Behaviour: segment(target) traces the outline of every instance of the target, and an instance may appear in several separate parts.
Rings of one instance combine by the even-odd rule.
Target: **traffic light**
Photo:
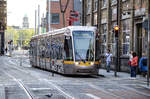
[[[69,20],[69,26],[72,26],[72,19],[71,21],[72,17],[70,15]]]
[[[118,37],[119,33],[119,26],[115,26],[114,29],[115,37]]]
[[[69,23],[69,26],[73,25],[74,20],[75,21],[79,21],[79,17],[78,19],[79,15],[79,12],[78,11],[70,10],[70,15],[68,19]]]
[[[74,17],[78,17],[79,16],[79,12],[77,11],[75,11],[71,10],[70,12],[70,16]]]

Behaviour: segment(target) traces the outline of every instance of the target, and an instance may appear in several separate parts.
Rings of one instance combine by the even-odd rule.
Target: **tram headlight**
[[[91,62],[91,65],[94,65],[94,62]]]
[[[75,65],[79,65],[79,62],[75,62]]]

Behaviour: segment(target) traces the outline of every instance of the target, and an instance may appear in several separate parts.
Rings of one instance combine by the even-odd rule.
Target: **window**
[[[60,20],[59,18],[59,14],[58,13],[55,13],[51,14],[51,24],[59,24]]]
[[[98,0],[94,0],[94,11],[97,11],[98,4]]]
[[[84,60],[89,61],[94,61],[94,33],[91,31],[73,31],[74,48],[75,57],[75,61],[86,61]]]
[[[107,0],[102,0],[102,8],[107,6]]]
[[[112,0],[112,5],[117,3],[117,0]]]
[[[107,26],[108,25],[104,24],[102,25],[101,34],[101,38],[102,42],[101,40],[102,44],[102,48],[101,46],[102,50],[101,48],[101,54],[104,54],[106,51],[106,38]]]
[[[65,37],[64,48],[65,52],[64,55],[64,60],[67,61],[73,61],[73,55],[72,42],[72,38],[70,37]]]
[[[116,49],[115,42],[116,44],[115,39],[115,35],[113,31],[112,33],[111,36],[112,34],[111,44],[112,54],[115,55]],[[113,22],[112,25],[112,32],[114,28],[117,24],[116,22],[115,22]]]
[[[124,20],[122,26],[123,24],[123,45],[122,43],[123,49],[123,55],[124,55],[128,54],[129,50],[130,38],[130,31],[129,22],[130,24],[129,20]]]
[[[91,11],[91,0],[88,0],[87,5],[87,13],[88,15]]]

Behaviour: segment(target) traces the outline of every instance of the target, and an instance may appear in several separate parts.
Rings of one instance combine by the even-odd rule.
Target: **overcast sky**
[[[7,19],[7,24],[8,26],[12,26],[13,25],[22,27],[23,18],[26,14],[29,18],[29,26],[30,28],[34,28],[35,16],[35,9],[39,8],[38,7],[38,4],[40,4],[40,13],[41,15],[39,16],[43,16],[43,12],[45,15],[46,11],[46,0],[7,0],[7,14],[8,12]]]

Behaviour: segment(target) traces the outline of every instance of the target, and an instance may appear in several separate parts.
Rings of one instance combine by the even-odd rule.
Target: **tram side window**
[[[65,37],[64,48],[65,52],[64,56],[64,60],[69,61],[73,61],[73,54],[72,45],[72,41],[71,37],[67,37],[66,39]]]

